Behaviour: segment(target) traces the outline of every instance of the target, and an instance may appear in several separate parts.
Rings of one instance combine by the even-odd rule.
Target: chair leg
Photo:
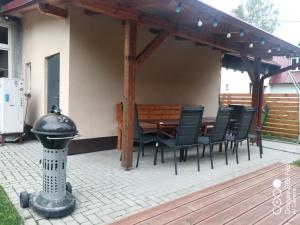
[[[228,165],[228,158],[227,154],[228,146],[228,142],[229,141],[225,142],[225,155],[226,165]]]
[[[180,153],[179,158],[179,162],[181,162],[184,158],[184,149],[182,148],[180,148],[180,152],[178,153]]]
[[[213,160],[213,146],[214,145],[210,144],[210,155],[211,165],[211,169],[214,169]]]
[[[165,146],[161,145],[161,163],[164,163],[164,147]]]
[[[177,163],[176,152],[176,148],[171,149],[173,150],[174,158],[175,171],[175,175],[177,175]]]
[[[139,145],[138,155],[136,165],[136,169],[138,167],[140,156],[140,154],[143,150],[142,142],[140,142]]]
[[[120,161],[122,161],[122,151],[120,154]]]
[[[184,151],[184,161],[186,161],[187,157],[188,148],[185,148]]]
[[[220,143],[219,146],[219,152],[222,152],[222,144],[224,143]]]
[[[142,147],[142,157],[144,157],[144,147]]]
[[[200,162],[198,161],[200,161],[199,157],[200,159],[199,151],[199,147],[197,144],[197,161],[198,171],[200,171]]]
[[[206,145],[204,143],[203,145],[203,149],[202,158],[203,158],[205,153],[205,149]]]
[[[250,160],[250,150],[249,143],[249,139],[247,137],[247,144],[248,156],[248,160]]]
[[[233,141],[231,141],[230,149],[234,148],[233,147]]]
[[[260,154],[260,158],[262,158],[263,151],[262,142],[261,136],[260,133],[258,133],[257,138],[258,138],[258,142]]]
[[[235,152],[235,142],[231,141],[232,156]],[[234,144],[234,145],[232,149],[233,142]]]
[[[157,155],[159,146],[157,143],[156,146],[154,156],[154,160],[153,164],[156,165],[157,161]],[[162,144],[161,147],[162,149]]]
[[[235,144],[235,147],[234,147],[236,154],[236,159],[237,165],[239,163],[238,156],[238,142],[235,142],[234,146]]]

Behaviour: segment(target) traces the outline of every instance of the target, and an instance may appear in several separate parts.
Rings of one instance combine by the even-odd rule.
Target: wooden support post
[[[122,143],[122,167],[128,170],[132,167],[133,153],[134,124],[134,114],[135,92],[135,87],[136,65],[136,53],[137,31],[137,26],[135,22],[131,21],[127,21],[125,27],[124,60],[124,74],[123,97],[123,129],[122,136],[123,134]]]
[[[255,58],[253,69],[253,75],[254,75],[252,83],[253,84],[252,89],[252,107],[255,108],[256,108],[256,113],[253,120],[252,127],[255,131],[257,124],[258,118],[258,114],[260,111],[259,107],[262,107],[260,106],[259,105],[259,98],[260,86],[259,86],[261,70],[261,58]]]

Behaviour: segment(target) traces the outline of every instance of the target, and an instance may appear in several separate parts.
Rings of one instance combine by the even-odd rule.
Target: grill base
[[[43,192],[40,192],[36,193],[30,194],[30,200],[29,205],[34,211],[43,216],[47,218],[57,218],[66,216],[70,214],[74,211],[75,207],[76,201],[74,197],[71,193],[67,192],[65,196],[65,197],[58,201],[48,199],[43,196]]]

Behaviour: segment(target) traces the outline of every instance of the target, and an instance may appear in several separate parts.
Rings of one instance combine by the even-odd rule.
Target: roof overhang
[[[100,0],[14,0],[2,7],[2,13],[7,14],[24,11],[30,9],[35,5],[41,3],[54,4],[69,3],[88,10],[106,15],[122,20],[129,20],[134,21],[138,24],[149,27],[167,31],[175,36],[190,40],[199,44],[205,45],[219,50],[223,53],[233,53],[246,56],[257,57],[264,59],[269,59],[275,56],[285,56],[289,57],[300,56],[300,48],[270,34],[247,23],[214,8],[202,2],[195,0]],[[200,28],[198,25],[199,18],[204,23]],[[226,34],[230,32],[231,37],[227,39]],[[217,21],[217,27],[212,25],[214,21]],[[241,31],[245,34],[242,38],[240,35]]]

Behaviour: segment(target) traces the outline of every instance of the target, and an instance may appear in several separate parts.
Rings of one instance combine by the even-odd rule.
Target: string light
[[[216,18],[215,18],[212,24],[212,26],[216,28],[219,24]]]
[[[203,25],[203,20],[202,22],[201,18],[199,18],[197,23],[198,27],[202,27]]]
[[[261,38],[260,43],[262,45],[266,44],[265,43],[265,39],[263,38]]]
[[[183,3],[179,2],[176,7],[175,11],[177,12],[175,13],[180,13],[182,10],[182,4]]]
[[[240,35],[239,33],[240,37],[244,37],[245,35],[245,33],[243,29],[240,30]]]
[[[255,45],[251,42],[249,45],[249,48],[253,48],[254,46]]]
[[[229,40],[231,37],[231,33],[229,31],[226,35],[226,36]]]
[[[268,49],[268,54],[271,54],[272,53],[272,49]]]
[[[278,52],[281,51],[281,48],[279,44],[278,47],[276,49]]]

